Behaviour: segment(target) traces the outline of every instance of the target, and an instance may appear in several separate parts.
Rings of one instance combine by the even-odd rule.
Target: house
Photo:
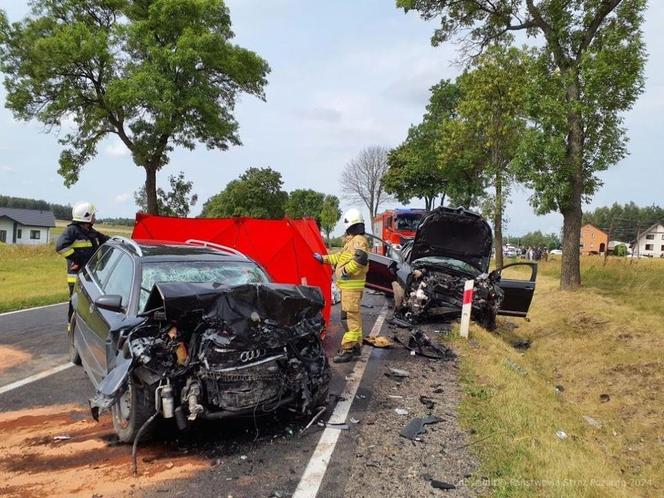
[[[581,228],[580,241],[580,253],[583,255],[602,254],[607,250],[608,242],[608,234],[591,224],[586,224]]]
[[[50,241],[50,229],[55,227],[55,219],[54,215],[51,211],[11,208],[0,207],[0,242],[8,244],[48,244]]]
[[[635,255],[639,256],[654,257],[664,257],[664,225],[661,223],[656,223],[644,231],[640,232],[639,236],[634,245],[633,251]]]

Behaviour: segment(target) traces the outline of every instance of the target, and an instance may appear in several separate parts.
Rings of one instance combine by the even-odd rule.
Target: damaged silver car
[[[116,238],[102,246],[79,276],[73,296],[74,316],[70,333],[70,354],[72,361],[81,363],[98,390],[89,403],[95,419],[102,410],[111,409],[114,428],[122,442],[148,437],[154,418],[174,419],[181,430],[199,419],[215,419],[246,414],[259,415],[284,406],[301,413],[306,413],[326,402],[330,375],[328,362],[321,345],[323,297],[316,287],[273,284],[265,271],[255,262],[233,249],[208,243],[155,243]]]
[[[420,223],[413,240],[406,242],[399,251],[387,245],[387,256],[370,253],[370,268],[367,277],[367,286],[394,296],[396,315],[411,323],[427,320],[451,319],[460,316],[466,279],[475,281],[471,317],[488,329],[495,328],[496,314],[526,317],[534,293],[537,270],[536,263],[517,263],[489,272],[493,237],[491,227],[481,216],[468,210],[440,207],[430,212]],[[531,275],[525,279],[502,278],[504,270],[516,266],[527,267]]]

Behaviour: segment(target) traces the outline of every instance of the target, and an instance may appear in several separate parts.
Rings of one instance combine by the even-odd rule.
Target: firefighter
[[[343,221],[346,231],[345,244],[341,252],[330,255],[322,255],[315,253],[314,258],[321,263],[331,264],[334,268],[337,285],[341,291],[341,321],[345,332],[342,339],[340,352],[332,359],[336,363],[350,362],[360,356],[361,346],[363,338],[362,323],[360,308],[368,267],[368,257],[369,245],[365,233],[364,220],[360,211],[354,208],[347,211],[344,216]]]
[[[95,215],[96,210],[94,204],[87,202],[79,202],[72,207],[72,222],[65,229],[58,239],[56,245],[56,251],[67,259],[67,280],[70,297],[68,315],[68,331],[71,324],[73,310],[71,299],[78,272],[85,266],[100,245],[110,238],[92,228],[96,220]]]

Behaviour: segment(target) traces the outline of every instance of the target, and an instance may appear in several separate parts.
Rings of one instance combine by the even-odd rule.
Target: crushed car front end
[[[131,385],[140,386],[142,394],[162,417],[175,419],[182,430],[198,418],[218,418],[246,414],[258,415],[286,405],[303,414],[326,402],[330,375],[328,362],[321,345],[320,334],[324,324],[321,313],[324,303],[319,289],[313,287],[270,284],[247,284],[230,287],[213,284],[157,283],[148,298],[142,322],[131,329],[119,332],[111,342],[115,357],[109,366],[109,373],[99,386],[96,396],[91,400],[92,415],[118,404]]]

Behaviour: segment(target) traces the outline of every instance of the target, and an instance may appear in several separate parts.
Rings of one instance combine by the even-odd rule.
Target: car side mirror
[[[123,296],[117,295],[103,295],[95,300],[95,306],[102,309],[119,313],[124,312],[122,305]]]

